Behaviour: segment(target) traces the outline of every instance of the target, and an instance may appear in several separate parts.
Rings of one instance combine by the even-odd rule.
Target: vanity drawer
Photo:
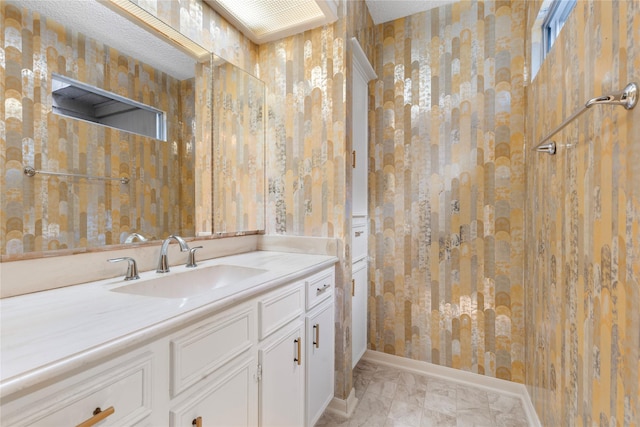
[[[189,387],[236,358],[251,349],[254,341],[255,332],[255,312],[254,305],[245,305],[241,308],[227,311],[220,315],[215,316],[183,333],[178,335],[171,339],[171,395],[174,397]]]
[[[334,268],[329,268],[331,269],[324,270],[311,276],[305,280],[306,288],[306,309],[308,310],[314,307],[321,302],[333,295],[333,291],[335,280]]]
[[[354,217],[352,221],[352,239],[351,243],[352,257],[352,262],[365,258],[367,255],[367,242],[368,240],[367,223],[366,217]]]
[[[93,371],[80,374],[71,379],[75,384],[60,387],[59,383],[2,406],[2,425],[21,426],[76,426],[95,417],[106,417],[96,425],[105,426],[126,426],[138,423],[151,414],[152,354],[146,353],[134,359],[107,369],[100,367],[100,372],[93,376]],[[99,407],[103,414],[95,414]]]
[[[259,339],[262,340],[277,330],[291,321],[299,317],[304,311],[304,290],[303,283],[300,282],[287,287],[281,291],[259,301],[258,305],[259,313]]]

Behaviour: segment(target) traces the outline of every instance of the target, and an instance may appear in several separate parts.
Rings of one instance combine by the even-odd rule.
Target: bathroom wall
[[[265,193],[265,164],[264,160],[265,140],[265,83],[230,63],[214,61],[213,73],[214,91],[213,114],[214,129],[213,154],[213,228],[216,233],[232,233],[265,230],[265,211],[264,207]]]
[[[258,55],[258,47],[210,7],[201,0],[185,0],[177,1],[155,0],[131,0],[131,1],[168,24],[200,45],[211,52],[259,78]],[[213,172],[212,167],[214,160],[212,155],[213,147],[212,124],[203,123],[199,129],[202,133],[202,138],[198,138],[195,143],[195,168],[198,178],[194,180],[194,190],[197,195],[195,203],[194,221],[197,235],[205,235],[213,229],[214,204],[212,183]],[[263,210],[260,205],[255,208]]]
[[[349,197],[351,174],[349,159],[345,156],[351,146],[349,130],[351,48],[348,40],[353,36],[367,37],[367,29],[374,28],[364,1],[341,1],[338,7],[339,19],[335,23],[260,46],[260,78],[266,82],[268,114],[267,127],[267,233],[293,236],[336,237],[345,243],[338,249],[340,260],[337,270],[336,309],[336,397],[346,399],[352,389],[350,328],[351,320],[351,279],[348,240],[350,234],[351,206]]]
[[[256,45],[210,7],[201,0],[183,0],[177,1],[155,0],[129,0],[163,21],[209,51],[254,75],[258,72],[258,49]]]
[[[259,46],[260,78],[265,81],[267,89],[267,142],[266,153],[267,175],[267,234],[343,238],[346,234],[345,223],[348,216],[345,195],[346,184],[345,135],[346,80],[344,2],[339,7],[340,19],[332,24]],[[347,362],[344,358],[350,353],[344,324],[350,324],[350,305],[345,301],[346,273],[343,260],[337,270],[336,281],[336,397],[346,398],[351,388],[351,374],[343,375]],[[338,250],[344,261],[344,246]]]
[[[595,106],[554,137],[559,146],[556,156],[527,152],[527,220],[525,284],[526,294],[527,353],[526,364],[528,391],[543,425],[577,425],[620,426],[639,425],[640,416],[640,107],[627,111],[623,107]],[[640,82],[640,0],[610,1],[579,0],[539,72],[527,89],[527,145],[531,147],[591,98],[620,90],[630,81]],[[529,29],[540,9],[540,2],[527,2]]]
[[[2,3],[0,18],[6,30],[0,35],[4,54],[2,92],[7,101],[3,106],[2,121],[7,131],[1,138],[3,195],[0,246],[3,261],[22,258],[28,252],[36,252],[26,256],[42,256],[42,252],[58,249],[82,250],[86,248],[119,243],[123,234],[134,231],[158,238],[174,232],[192,236],[195,229],[212,231],[211,178],[211,124],[199,119],[200,127],[194,129],[188,116],[178,119],[177,112],[210,118],[206,110],[212,106],[203,99],[208,90],[193,91],[194,81],[177,82],[146,66],[140,75],[132,75],[137,62],[112,50],[105,56],[105,46],[80,36],[71,29],[66,29],[49,20],[42,20],[21,8]],[[47,91],[51,71],[100,83],[99,67],[88,67],[96,58],[106,58],[103,67],[113,73],[104,86],[132,96],[139,86],[148,88],[147,97],[160,105],[159,89],[168,85],[174,94],[181,91],[183,103],[170,112],[170,144],[63,118],[50,113]],[[201,1],[171,2],[140,0],[139,4],[199,43],[246,70],[256,72],[257,47]],[[70,181],[64,178],[24,178],[21,165],[27,161],[37,161],[43,169],[74,168],[80,173],[115,175],[125,174],[135,179],[127,187],[114,183]],[[198,84],[211,85],[211,71],[199,66],[196,77]],[[204,111],[185,108],[195,98]],[[129,81],[122,80],[123,73],[129,73]],[[47,126],[38,125],[47,120]]]
[[[187,151],[195,137],[190,128],[181,124],[194,121],[195,111],[186,107],[186,102],[193,101],[195,79],[181,82],[105,45],[18,6],[2,3],[0,10],[4,30],[0,40],[4,53],[3,108],[2,120],[6,131],[2,136],[2,230],[0,237],[1,254],[8,260],[32,252],[93,247],[121,243],[123,236],[133,231],[158,239],[172,232],[194,229],[193,218],[180,210],[181,190],[193,201],[193,188],[182,188],[172,183],[193,179],[193,152]],[[51,111],[51,78],[53,72],[159,108],[167,113],[167,142],[60,116]],[[62,171],[101,176],[125,176],[131,178],[130,184],[43,176],[25,177],[21,169],[27,165],[46,171]]]
[[[519,382],[525,382],[523,257],[524,237],[524,78],[525,16],[524,1],[463,1],[376,26],[373,64],[379,79],[369,87],[373,90],[369,174],[370,250],[369,347],[378,351]]]

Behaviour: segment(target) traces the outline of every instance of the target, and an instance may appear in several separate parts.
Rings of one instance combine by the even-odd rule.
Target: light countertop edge
[[[248,288],[216,300],[204,302],[199,306],[177,315],[168,315],[166,319],[141,329],[134,329],[127,333],[56,360],[1,380],[0,385],[0,399],[5,399],[14,394],[50,380],[91,365],[117,353],[161,337],[184,326],[197,321],[231,306],[288,283],[317,272],[334,265],[338,260],[336,256],[320,255],[311,255],[317,261],[300,268],[295,268],[285,273],[256,284]],[[216,260],[224,261],[225,256]]]

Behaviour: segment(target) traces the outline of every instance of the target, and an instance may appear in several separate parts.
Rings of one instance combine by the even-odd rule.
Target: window
[[[53,103],[52,108],[54,113],[127,131],[166,141],[165,116],[164,112],[116,94],[61,76],[54,74],[52,82],[52,91]]]
[[[531,68],[533,80],[546,56],[550,51],[563,26],[577,2],[577,0],[544,0],[541,7],[531,32],[532,48]]]
[[[542,25],[543,45],[543,55],[545,56],[549,52],[560,32],[570,13],[576,4],[576,0],[554,0]]]

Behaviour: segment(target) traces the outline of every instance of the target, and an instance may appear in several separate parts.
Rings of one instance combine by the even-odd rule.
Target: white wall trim
[[[349,418],[353,413],[358,403],[358,400],[355,396],[355,390],[356,389],[352,388],[350,393],[346,400],[344,399],[340,399],[335,397],[332,399],[327,407],[327,410],[340,415],[344,417]]]
[[[452,368],[398,356],[370,350],[367,350],[362,359],[370,362],[394,367],[400,369],[442,378],[447,380],[482,388],[492,391],[509,394],[520,399],[522,403],[528,420],[529,426],[534,427],[542,427],[534,407],[531,401],[526,387],[522,384]]]
[[[377,78],[377,74],[376,74],[367,57],[364,51],[356,38],[352,36],[351,40],[352,50],[353,59],[354,59],[353,63],[356,68],[363,76],[365,81],[369,81]]]

